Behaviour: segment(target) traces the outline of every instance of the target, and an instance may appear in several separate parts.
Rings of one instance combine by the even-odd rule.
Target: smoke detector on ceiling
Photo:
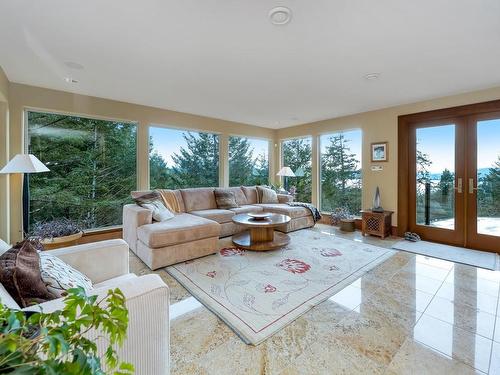
[[[370,81],[378,79],[380,77],[380,73],[369,73],[364,76],[365,79]]]
[[[271,21],[274,25],[283,25],[288,24],[291,20],[292,15],[292,11],[289,8],[280,6],[281,7],[276,7],[270,10],[269,15],[269,17]]]

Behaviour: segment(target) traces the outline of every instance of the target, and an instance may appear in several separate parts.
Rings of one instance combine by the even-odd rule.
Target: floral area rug
[[[292,322],[314,306],[338,292],[374,267],[393,255],[395,251],[345,239],[307,229],[289,234],[291,238],[290,244],[281,249],[267,252],[257,252],[247,251],[234,247],[223,248],[216,254],[170,266],[165,269],[195,297],[230,326],[246,343],[256,345]]]

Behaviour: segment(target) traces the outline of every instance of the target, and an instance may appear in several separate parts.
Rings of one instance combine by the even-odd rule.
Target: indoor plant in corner
[[[114,346],[123,344],[128,324],[128,311],[125,306],[125,298],[119,289],[109,290],[105,299],[97,302],[97,296],[87,296],[82,287],[69,290],[64,300],[65,304],[63,308],[50,313],[21,311],[11,309],[0,303],[0,374],[104,374],[108,373],[121,374],[133,374],[133,365],[119,361]],[[91,330],[98,330],[108,343],[103,360],[98,356],[96,343],[84,336]]]
[[[38,222],[34,224],[29,236],[39,238],[45,250],[49,250],[55,248],[65,247],[76,244],[76,242],[82,237],[83,232],[80,226],[75,221],[65,218],[62,218],[44,222]]]

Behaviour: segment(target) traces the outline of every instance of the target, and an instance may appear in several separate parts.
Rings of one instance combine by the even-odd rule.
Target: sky
[[[173,167],[172,155],[175,153],[179,153],[181,147],[186,147],[186,143],[182,135],[187,131],[158,127],[150,127],[150,136],[153,142],[153,149],[157,151],[164,159],[169,167]],[[268,156],[268,141],[260,139],[247,138],[254,150],[253,156],[256,157],[264,152]],[[197,132],[191,132],[194,134]]]
[[[417,149],[429,155],[432,164],[428,170],[432,173],[440,173],[446,168],[453,172],[455,168],[454,164],[455,148],[454,150],[455,136],[455,126],[452,124],[448,125],[417,129]],[[500,119],[479,122],[478,127],[477,139],[478,143],[478,169],[491,167],[500,154]]]

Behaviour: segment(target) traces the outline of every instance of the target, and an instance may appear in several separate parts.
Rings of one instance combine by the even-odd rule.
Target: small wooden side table
[[[391,230],[392,218],[393,211],[375,212],[368,210],[361,210],[362,218],[362,232],[363,236],[367,234],[378,236],[384,239],[391,234]]]

